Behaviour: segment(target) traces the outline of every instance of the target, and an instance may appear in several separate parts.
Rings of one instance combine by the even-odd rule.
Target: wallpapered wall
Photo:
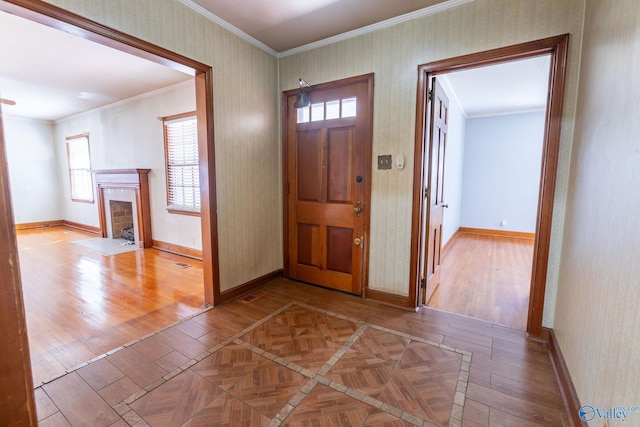
[[[640,324],[640,262],[640,229],[638,217],[640,210],[640,120],[640,86],[637,81],[640,70],[640,4],[635,0],[616,1],[588,0],[587,6],[579,104],[577,115],[561,267],[554,329],[582,404],[599,408],[640,406],[640,343],[638,331]],[[610,421],[612,425],[640,425],[640,413],[631,412],[625,422]],[[605,420],[595,419],[593,424],[602,425]]]
[[[282,267],[282,245],[279,125],[278,63],[275,57],[243,40],[175,0],[51,0],[50,3],[111,27],[212,66],[214,73],[214,114],[219,233],[221,291],[226,290],[276,270]]]
[[[552,326],[559,260],[576,95],[585,0],[478,0],[441,12],[353,38],[282,58],[280,62],[280,81],[282,90],[294,88],[299,76],[314,84],[375,72],[373,156],[404,153],[407,159],[407,165],[413,165],[415,106],[418,65],[442,59],[567,33],[571,34],[570,56],[565,97],[557,187],[555,201],[546,298],[543,325]],[[373,170],[372,184],[369,288],[401,295],[408,295],[411,221],[412,166],[401,170]]]

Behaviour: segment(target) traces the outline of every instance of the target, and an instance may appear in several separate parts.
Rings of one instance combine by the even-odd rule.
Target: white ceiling
[[[450,88],[450,97],[454,97],[463,110],[466,118],[544,110],[546,106],[548,91],[550,64],[550,55],[545,55],[538,57],[467,70],[449,73],[443,76],[446,83]]]
[[[2,105],[3,112],[9,115],[52,121],[171,85],[193,77],[160,65],[25,19],[0,11],[0,97],[16,101],[16,106]]]
[[[241,7],[237,0],[181,0],[184,4],[194,3],[269,47],[277,52],[282,52],[314,42],[424,9],[448,1],[446,0],[267,0],[242,0]]]
[[[191,76],[31,21],[0,12],[0,97],[17,101],[15,106],[1,105],[5,114],[52,121],[180,82]],[[218,22],[227,17],[226,26],[263,48],[272,49],[304,49],[304,45],[382,21],[404,16],[442,6],[443,0],[263,0],[243,0],[242,8],[231,0],[179,0]],[[547,59],[545,63],[537,59],[491,67],[491,71],[481,68],[447,75],[454,96],[460,103],[468,117],[504,113],[508,111],[526,111],[545,108],[549,65]],[[444,4],[457,4],[464,0],[447,0]]]

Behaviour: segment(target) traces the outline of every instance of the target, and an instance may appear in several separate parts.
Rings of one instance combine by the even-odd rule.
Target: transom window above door
[[[354,117],[356,116],[357,99],[353,97],[318,103],[313,103],[308,107],[301,108],[297,110],[297,123],[304,123],[343,118]]]

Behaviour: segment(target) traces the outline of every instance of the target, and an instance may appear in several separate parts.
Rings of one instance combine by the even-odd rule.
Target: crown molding
[[[418,18],[431,15],[475,1],[476,0],[451,0],[399,16],[354,30],[281,52],[278,52],[236,27],[191,0],[176,0],[236,35],[277,58],[280,58],[293,55],[352,38]]]
[[[468,3],[476,0],[448,0],[448,1],[392,18],[354,30],[288,50],[278,53],[278,58],[289,56],[321,47],[362,35],[418,18],[431,15]]]
[[[179,2],[188,7],[231,32],[236,35],[268,53],[278,58],[278,52],[231,24],[204,8],[197,4],[191,0],[176,0]]]

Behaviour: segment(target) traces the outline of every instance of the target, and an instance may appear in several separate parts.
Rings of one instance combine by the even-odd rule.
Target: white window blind
[[[197,122],[195,113],[190,113],[186,115],[175,116],[164,119],[165,139],[167,188],[168,210],[187,213],[200,213],[199,158],[198,153]]]
[[[91,170],[91,165],[89,149],[89,140],[87,135],[79,135],[75,136],[67,137],[67,150],[71,199],[75,201],[93,202],[93,186]]]

